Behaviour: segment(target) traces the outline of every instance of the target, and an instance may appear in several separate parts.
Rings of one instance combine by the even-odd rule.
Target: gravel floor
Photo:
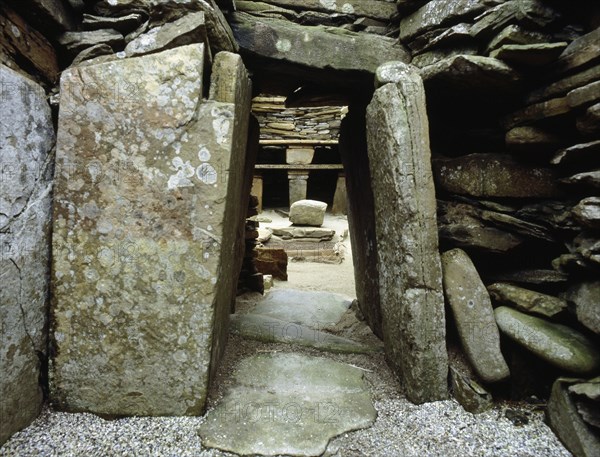
[[[403,398],[400,386],[380,355],[323,354],[315,350],[284,345],[266,344],[244,340],[233,335],[209,400],[209,408],[217,403],[228,385],[228,374],[242,357],[259,352],[301,352],[352,364],[365,370],[365,378],[370,387],[378,416],[374,426],[368,429],[347,433],[332,440],[325,455],[342,457],[375,456],[397,457],[454,456],[533,457],[570,455],[543,421],[543,413],[526,404],[499,404],[492,410],[475,416],[466,412],[453,400],[415,406]],[[203,419],[196,417],[160,418],[130,418],[108,421],[91,414],[68,414],[45,409],[40,417],[29,427],[13,436],[0,450],[0,456],[49,456],[105,457],[114,456],[140,456],[204,457],[231,456],[232,454],[203,449],[196,432]],[[508,406],[529,415],[528,425],[516,426],[503,415]]]
[[[371,428],[344,434],[332,440],[325,455],[329,457],[460,457],[464,456],[515,457],[570,456],[550,429],[544,424],[542,412],[525,403],[497,403],[494,409],[475,416],[464,411],[456,401],[451,400],[416,406],[407,401],[402,394],[402,388],[381,355],[326,354],[313,349],[248,341],[232,335],[208,402],[209,409],[218,403],[230,382],[228,376],[242,358],[261,352],[300,352],[351,364],[364,369],[365,378],[370,387],[378,418]],[[203,417],[149,418],[130,418],[108,421],[91,414],[72,414],[56,412],[46,408],[37,420],[24,430],[14,435],[0,450],[0,457],[71,457],[108,457],[117,456],[140,457],[225,457],[233,454],[203,448],[196,432]],[[280,286],[308,290],[327,290],[354,296],[354,280],[350,249],[341,266],[302,262],[289,264],[290,280]],[[375,336],[344,318],[339,326],[329,331],[361,341]],[[507,408],[528,416],[529,424],[516,426],[504,416]],[[238,301],[239,310],[250,306],[261,296],[250,294]],[[343,230],[348,224],[342,218],[332,218],[336,230]]]

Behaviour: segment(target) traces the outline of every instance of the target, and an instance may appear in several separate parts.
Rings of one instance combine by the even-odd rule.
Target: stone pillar
[[[339,172],[336,187],[333,200],[332,211],[333,214],[339,214],[343,215],[347,214],[347,196],[345,175],[343,172]]]
[[[250,95],[249,85],[243,67],[232,73],[229,89],[211,91],[212,99],[202,100],[204,46],[199,43],[145,56],[68,69],[62,75],[55,192],[53,248],[53,333],[50,384],[52,401],[62,409],[114,415],[197,415],[203,412],[210,378],[224,346],[230,309],[235,290],[240,213],[248,204],[242,197]],[[236,104],[218,100],[237,100]]]
[[[263,196],[263,177],[261,173],[255,173],[253,177],[251,192],[252,195],[256,196],[258,200],[258,204],[257,209],[259,213],[262,212]]]
[[[289,188],[289,202],[290,206],[297,201],[306,199],[307,191],[307,182],[309,175],[307,171],[288,170]]]
[[[423,83],[417,72],[405,64],[395,63],[377,75],[387,78],[376,91],[367,109],[367,137],[370,169],[373,187],[384,341],[387,358],[405,385],[408,399],[416,403],[439,400],[447,397],[448,364],[445,341],[445,323],[441,265],[438,244],[435,190],[432,176],[428,124]]]
[[[381,310],[380,306],[378,262],[376,237],[375,232],[374,197],[371,182],[371,175],[367,150],[365,116],[366,104],[356,103],[349,107],[349,114],[342,120],[339,144],[342,161],[344,165],[348,198],[348,217],[353,260],[356,292],[359,306],[369,326],[378,337],[383,338]]]
[[[0,285],[0,446],[14,433],[30,424],[40,412],[43,400],[42,388],[39,384],[42,360],[46,356],[47,334],[47,311],[50,245],[51,203],[53,157],[50,153],[55,141],[51,112],[42,87],[5,66],[0,65]]]

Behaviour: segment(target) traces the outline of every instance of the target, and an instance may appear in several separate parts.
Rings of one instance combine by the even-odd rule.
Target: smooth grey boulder
[[[39,414],[44,400],[39,382],[41,371],[41,358],[47,355],[47,315],[49,280],[52,172],[54,159],[51,153],[55,140],[51,111],[42,87],[7,67],[0,65],[0,202],[0,433],[0,446],[14,433],[26,426]]]
[[[448,366],[445,339],[445,322],[441,264],[439,259],[435,192],[431,170],[428,123],[423,84],[419,74],[407,67],[402,69],[403,77],[395,84],[387,84],[376,90],[366,114],[368,152],[374,201],[375,221],[383,334],[387,359],[404,383],[409,400],[419,403],[447,398],[447,382]]]
[[[410,57],[406,50],[393,39],[364,33],[356,33],[334,28],[303,26],[284,20],[254,17],[245,13],[234,13],[230,16],[232,29],[241,49],[253,55],[301,65],[316,69],[327,69],[345,71],[357,71],[375,73],[378,66],[388,61],[399,61],[408,62]]]
[[[504,306],[495,309],[494,313],[500,330],[514,341],[545,361],[561,369],[574,373],[583,375],[593,373],[600,368],[600,353],[595,344],[582,334],[566,326],[549,322],[543,319],[525,314]]]
[[[567,302],[563,299],[523,288],[507,283],[494,283],[487,287],[489,293],[492,299],[499,304],[511,306],[521,311],[540,315],[548,317],[551,317],[563,311],[567,306]]]
[[[595,457],[600,455],[600,439],[594,434],[583,420],[578,412],[575,404],[569,393],[569,386],[577,383],[582,380],[566,378],[558,378],[553,385],[552,392],[548,404],[547,414],[550,426],[569,451],[576,457]]]
[[[204,44],[194,44],[150,55],[68,69],[62,75],[54,204],[52,301],[54,350],[50,371],[51,400],[62,409],[119,415],[197,415],[204,410],[208,385],[215,372],[228,334],[228,322],[239,267],[238,236],[249,199],[243,190],[246,145],[250,104],[249,80],[244,71],[231,73],[237,89],[236,103],[202,99]]]
[[[305,225],[319,227],[323,225],[327,205],[326,203],[314,200],[300,200],[293,203],[290,208],[289,219],[294,225]]]
[[[241,455],[266,455],[321,456],[331,439],[342,433],[369,427],[374,423],[377,414],[372,402],[368,388],[363,379],[364,373],[360,369],[326,358],[293,354],[260,354],[242,360],[233,375],[233,382],[218,405],[208,414],[199,431],[203,446],[219,449]]]
[[[565,295],[565,298],[575,304],[576,315],[579,322],[595,333],[600,335],[600,281],[586,281],[578,284],[570,288]]]
[[[489,295],[476,269],[468,255],[460,249],[453,249],[442,254],[441,259],[443,270],[443,282],[446,299],[452,310],[460,339],[466,355],[478,376],[485,382],[495,382],[503,380],[510,376],[509,368],[500,350],[500,334],[494,318],[494,314]]]

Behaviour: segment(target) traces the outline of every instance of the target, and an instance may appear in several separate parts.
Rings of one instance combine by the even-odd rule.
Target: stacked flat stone
[[[308,107],[300,108],[285,108],[285,97],[263,95],[254,98],[252,110],[259,122],[261,129],[261,140],[338,140],[341,121],[347,112],[347,107],[339,106]]]

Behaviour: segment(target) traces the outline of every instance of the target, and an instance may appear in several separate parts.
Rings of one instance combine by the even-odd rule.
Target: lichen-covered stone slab
[[[231,24],[235,38],[239,43],[241,49],[254,55],[266,58],[281,60],[288,63],[298,64],[315,69],[329,69],[341,71],[357,71],[374,73],[379,65],[391,60],[407,62],[411,59],[406,50],[393,39],[369,34],[344,31],[318,26],[305,26],[282,20],[267,18],[257,18],[245,13],[238,12],[230,15]]]
[[[46,353],[47,333],[46,328],[50,243],[52,171],[53,157],[50,153],[55,141],[51,112],[42,87],[5,66],[0,65],[0,284],[0,446],[14,433],[26,426],[37,416],[42,406],[43,397],[39,380],[41,367],[37,352]]]
[[[582,334],[566,326],[549,322],[543,319],[525,314],[507,307],[499,307],[494,310],[496,320],[501,331],[517,343],[523,346],[540,358],[559,368],[573,373],[585,375],[593,373],[600,368],[600,352],[593,342]]]
[[[485,382],[497,382],[508,378],[510,374],[508,366],[500,350],[500,334],[494,318],[494,313],[489,295],[476,269],[468,255],[462,249],[453,249],[444,253],[441,258],[444,276],[443,281],[445,296],[452,310],[459,336],[466,355],[477,374]]]
[[[50,373],[51,398],[61,409],[123,415],[173,415],[198,414],[203,410],[212,358],[222,350],[226,323],[235,288],[234,251],[243,170],[244,148],[247,135],[232,103],[201,100],[204,45],[194,44],[152,55],[69,69],[62,76],[55,193],[53,249],[53,354]]]
[[[203,445],[242,455],[268,455],[319,456],[324,452],[329,440],[342,433],[368,427],[375,421],[376,415],[361,369],[327,359],[296,354],[262,354],[249,357],[241,362],[233,376],[233,381],[220,404],[209,413],[199,432]]]
[[[406,386],[408,399],[417,403],[442,399],[447,396],[447,382],[448,366],[445,339],[445,322],[441,264],[438,248],[435,193],[430,160],[429,132],[423,84],[419,75],[410,66],[398,66],[398,83],[389,83],[377,89],[367,109],[367,142],[374,200],[380,293],[384,340],[387,358]]]
[[[524,312],[550,317],[555,315],[567,308],[567,300],[515,286],[509,283],[494,283],[487,287],[491,297],[497,303],[510,306]]]

